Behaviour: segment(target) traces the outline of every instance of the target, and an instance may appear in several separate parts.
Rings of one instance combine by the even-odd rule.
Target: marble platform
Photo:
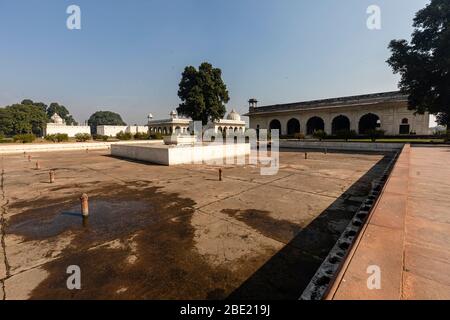
[[[225,159],[231,161],[236,157],[244,157],[250,154],[250,144],[246,143],[224,144],[212,144],[174,145],[159,144],[137,145],[116,144],[111,146],[111,155],[119,157],[165,165],[189,164],[214,163],[218,164]]]

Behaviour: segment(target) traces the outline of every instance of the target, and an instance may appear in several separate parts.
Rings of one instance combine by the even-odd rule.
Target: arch
[[[279,130],[279,134],[281,135],[281,122],[279,120],[275,119],[271,121],[269,125],[269,129],[272,130]]]
[[[218,132],[222,133],[223,131],[222,127],[220,125],[218,128]]]
[[[320,130],[324,131],[325,126],[324,121],[322,118],[315,116],[313,117],[311,117],[307,122],[307,134],[310,135],[315,134],[313,133]]]
[[[359,125],[358,130],[360,134],[367,134],[369,131],[379,129],[381,125],[380,117],[378,115],[371,113],[369,113],[362,116],[359,121]]]
[[[238,130],[238,128],[236,126],[234,129],[234,132],[237,132]]]
[[[291,118],[287,123],[287,134],[290,135],[294,135],[298,133],[300,133],[300,123],[298,119],[294,118]]]
[[[410,127],[408,118],[403,118],[399,127],[399,134],[402,135],[406,135],[410,134]]]
[[[176,134],[180,134],[181,132],[181,127],[180,126],[176,126],[175,128],[175,132]]]
[[[332,121],[332,134],[335,134],[340,131],[350,131],[350,121],[348,117],[344,115],[338,115],[340,116],[336,116]]]

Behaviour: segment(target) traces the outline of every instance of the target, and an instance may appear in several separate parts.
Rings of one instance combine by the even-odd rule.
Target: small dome
[[[64,122],[64,120],[56,113],[55,112],[51,118],[52,122],[53,120],[53,123],[58,124],[63,124]]]
[[[149,113],[147,118],[150,120],[154,118],[153,117],[152,113]]]
[[[236,109],[232,109],[232,111],[228,114],[227,119],[230,120],[240,121],[241,119],[240,115],[234,110]]]
[[[177,118],[177,112],[174,110],[173,109],[170,113],[170,117],[174,119],[175,118]]]

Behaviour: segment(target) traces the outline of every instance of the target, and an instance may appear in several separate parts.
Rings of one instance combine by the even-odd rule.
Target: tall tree
[[[95,128],[99,125],[126,125],[126,123],[124,122],[119,114],[109,111],[98,111],[93,114],[89,117],[88,124],[91,128],[91,132],[95,134],[97,132]]]
[[[225,84],[222,79],[222,73],[219,68],[215,68],[210,64],[205,62],[200,65],[197,71],[193,66],[187,66],[182,74],[182,78],[179,85],[178,95],[182,102],[177,109],[179,114],[191,117],[193,120],[200,121],[205,125],[209,120],[214,121],[223,118],[226,112],[225,104],[229,101],[229,95]]]
[[[40,107],[33,105],[13,104],[15,105],[8,106],[4,108],[0,108],[0,132],[6,135],[12,135],[24,133],[32,133],[39,136],[43,134],[43,129],[47,121],[47,115]]]
[[[431,0],[431,3],[417,13],[412,24],[415,29],[410,44],[405,40],[392,40],[389,45],[392,55],[387,61],[395,73],[399,73],[402,77],[399,85],[400,91],[409,96],[408,101],[409,108],[422,114],[427,111],[438,116],[438,124],[445,125],[450,131],[450,0]]]
[[[29,99],[25,99],[20,103],[23,105],[32,105],[36,106],[40,108],[45,112],[47,112],[47,105],[45,103],[41,102],[33,102],[33,100]]]

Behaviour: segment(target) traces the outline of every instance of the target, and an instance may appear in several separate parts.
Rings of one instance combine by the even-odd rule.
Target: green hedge
[[[103,141],[108,141],[109,137],[110,136],[104,135],[94,134],[93,137],[94,140]]]
[[[116,138],[120,140],[131,140],[133,136],[132,135],[130,132],[126,132],[120,131],[120,132],[116,134]]]
[[[150,139],[150,137],[149,133],[141,133],[139,132],[135,134],[134,137],[135,140],[146,140]]]
[[[56,133],[58,134],[53,134],[47,135],[45,136],[45,140],[55,142],[67,142],[69,139],[68,134]]]
[[[153,140],[161,140],[163,139],[163,135],[161,133],[158,132],[150,134],[150,138]]]
[[[36,138],[37,137],[33,134],[20,134],[13,136],[13,142],[29,143],[33,142]]]
[[[91,135],[87,133],[77,133],[75,136],[76,141],[79,142],[83,142],[87,141],[91,139]]]
[[[313,137],[319,139],[320,141],[326,138],[327,137],[327,133],[325,131],[321,130],[318,130],[313,133]]]

